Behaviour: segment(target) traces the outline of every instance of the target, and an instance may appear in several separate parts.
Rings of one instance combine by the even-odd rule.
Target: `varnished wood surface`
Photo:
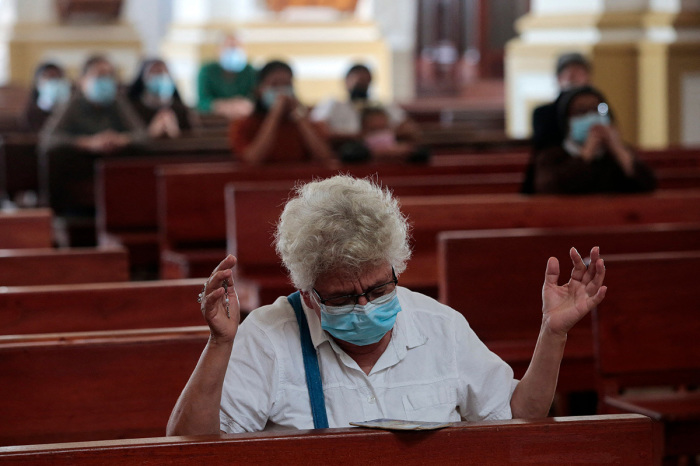
[[[275,464],[312,466],[332,464],[345,465],[376,464],[384,465],[467,464],[492,465],[517,464],[607,464],[652,465],[651,422],[647,417],[632,415],[567,418],[552,418],[534,421],[517,420],[462,423],[437,431],[411,432],[394,432],[355,428],[314,431],[295,431],[287,433],[260,433],[229,435],[222,439],[210,437],[182,437],[87,443],[0,448],[0,464],[45,465],[105,465],[120,464],[180,465],[203,464],[214,466],[236,464],[254,465]]]
[[[23,248],[48,248],[52,247],[53,240],[52,221],[52,210],[44,208],[39,208],[35,209],[22,209],[10,211],[0,211],[0,249]]]
[[[129,277],[129,260],[128,251],[123,248],[43,248],[39,249],[0,249],[0,286],[21,286],[55,284],[97,283],[127,281]]]

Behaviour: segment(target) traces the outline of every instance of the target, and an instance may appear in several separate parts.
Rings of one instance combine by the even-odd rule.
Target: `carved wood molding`
[[[123,0],[55,0],[56,7],[60,20],[64,22],[73,22],[77,21],[90,23],[95,22],[102,22],[115,21],[119,18]]]
[[[310,6],[318,6],[329,7],[341,11],[354,11],[358,0],[267,0],[267,8],[273,11],[279,12],[289,7]]]

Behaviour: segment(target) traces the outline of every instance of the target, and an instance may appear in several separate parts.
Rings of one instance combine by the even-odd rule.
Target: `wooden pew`
[[[331,461],[337,464],[401,464],[407,466],[431,464],[473,464],[486,465],[523,464],[600,464],[651,465],[653,452],[650,440],[652,427],[649,418],[637,415],[618,415],[543,419],[534,421],[520,420],[460,423],[438,431],[395,432],[355,428],[238,434],[225,436],[179,437],[47,445],[36,445],[0,448],[0,464],[25,466],[41,464],[66,465],[145,463],[152,465],[187,465],[200,461],[211,466],[237,464],[327,465]]]
[[[162,436],[171,410],[197,362],[209,335],[208,326],[160,329],[8,336],[0,336],[0,419],[0,445],[11,445]]]
[[[122,158],[102,159],[96,165],[95,187],[96,199],[96,224],[98,244],[104,246],[120,245],[126,247],[130,253],[132,267],[151,266],[156,269],[159,260],[156,182],[155,170],[157,166],[167,164],[179,164],[220,162],[231,159],[230,154],[220,155],[191,155],[187,153],[183,155],[145,156]]]
[[[261,301],[268,302],[279,296],[293,291],[273,247],[274,227],[284,205],[296,182],[288,181],[249,183],[230,183],[226,189],[227,250],[239,259],[237,270],[240,275],[254,281],[260,285]],[[389,188],[396,196],[453,195],[465,194],[481,188],[479,183],[488,177],[490,186],[500,186],[501,179],[506,186],[515,179],[509,175],[483,175],[432,175],[403,177],[389,176],[380,178],[382,185]],[[415,269],[407,273],[418,283],[422,274],[420,270]],[[430,285],[435,289],[435,282]]]
[[[24,209],[9,211],[0,211],[0,249],[21,248],[48,248],[52,247],[53,240],[52,221],[52,213],[50,209],[41,208],[39,209]]]
[[[205,324],[196,299],[206,278],[193,279],[113,283],[95,283],[78,285],[3,287],[0,291],[0,333],[7,335],[67,332],[102,331],[170,327],[185,327]],[[239,281],[236,286],[241,308],[246,313],[260,306],[255,285]]]
[[[298,180],[308,181],[314,178],[329,177],[340,172],[362,177],[377,174],[381,180],[388,177],[426,177],[432,175],[454,176],[463,175],[461,192],[488,193],[508,191],[515,192],[520,185],[521,173],[483,175],[479,178],[472,172],[472,166],[448,166],[432,167],[417,165],[380,164],[350,165],[342,167],[311,164],[280,165],[260,167],[238,167],[233,163],[179,166],[167,166],[158,168],[159,228],[161,243],[161,264],[162,278],[183,278],[188,276],[209,274],[212,265],[217,263],[225,252],[224,186],[231,182],[259,182],[275,180],[285,180],[290,184]],[[457,184],[454,180],[448,184]]]
[[[0,286],[23,286],[27,285],[95,283],[126,281],[129,279],[129,262],[128,251],[123,248],[71,248],[61,249],[44,248],[40,249],[0,249]]]
[[[700,262],[700,250],[688,252],[619,255],[607,257],[607,261],[609,294],[593,315],[596,354],[601,382],[600,387],[601,411],[606,412],[634,412],[646,415],[657,421],[659,427],[656,440],[668,458],[683,455],[697,456],[700,452],[700,392],[697,388],[700,384],[700,346],[697,341],[700,325],[697,312],[700,297],[695,278]],[[638,389],[662,386],[682,387],[680,391]]]
[[[643,195],[569,197],[504,195],[403,196],[396,184],[392,186],[400,199],[402,212],[407,215],[412,226],[413,255],[406,270],[401,277],[401,284],[436,297],[438,284],[437,235],[442,231],[452,230],[536,227],[563,227],[584,226],[592,224],[609,225],[664,223],[696,223],[700,217],[700,191],[664,191]],[[229,191],[227,212],[228,226],[228,250],[239,257],[239,266],[243,276],[260,281],[262,302],[287,290],[289,285],[272,246],[274,226],[287,196],[283,186],[273,187],[263,185],[249,186],[238,185],[232,197]]]
[[[593,246],[599,246],[604,259],[612,254],[700,249],[700,223],[687,224],[660,224],[613,226],[596,226],[554,229],[521,229],[450,231],[439,233],[438,241],[439,300],[464,314],[470,325],[484,342],[511,365],[519,377],[523,375],[530,361],[541,324],[541,292],[547,260],[551,256],[557,257],[561,267],[561,283],[568,279],[571,265],[568,251],[574,246],[585,258]],[[587,317],[575,326],[569,336],[559,379],[558,389],[561,393],[596,389],[591,319]],[[608,268],[607,278],[616,273],[614,269]],[[617,291],[611,286],[610,291],[614,295]]]

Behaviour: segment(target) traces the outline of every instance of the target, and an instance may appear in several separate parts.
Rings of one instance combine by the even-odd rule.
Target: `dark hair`
[[[134,80],[129,86],[127,94],[129,100],[133,102],[140,99],[145,89],[145,84],[144,75],[147,69],[151,67],[153,64],[160,63],[166,64],[161,58],[150,58],[142,61],[138,72]],[[181,99],[177,88],[175,88],[172,97],[174,101],[181,101]]]
[[[591,86],[582,86],[564,92],[558,100],[557,109],[558,124],[563,134],[568,134],[569,129],[568,124],[570,107],[574,100],[581,95],[594,95],[602,102],[607,102],[607,100],[603,94],[597,89]],[[612,112],[609,108],[608,113],[611,121],[614,121]]]
[[[257,75],[257,85],[259,86],[268,76],[274,72],[281,70],[287,71],[291,75],[293,75],[293,72],[290,66],[285,62],[278,60],[274,60],[265,64],[259,71]]]
[[[35,102],[38,97],[38,91],[37,84],[42,75],[46,71],[51,70],[55,70],[59,72],[61,76],[65,76],[64,69],[59,65],[54,62],[44,62],[39,64],[35,70],[32,83],[31,94],[31,100]]]
[[[93,55],[88,58],[84,64],[81,71],[81,76],[84,76],[89,70],[92,66],[100,62],[105,62],[111,65],[111,63],[105,55],[97,54],[98,55]]]
[[[590,70],[590,64],[586,58],[580,53],[576,52],[571,52],[560,55],[557,60],[556,71],[557,75],[561,74],[564,70],[566,68],[572,65],[576,65],[583,66],[586,70]]]
[[[365,72],[371,75],[371,71],[370,70],[367,66],[363,64],[358,63],[353,65],[349,68],[349,69],[346,74],[346,78],[353,74],[357,72]]]

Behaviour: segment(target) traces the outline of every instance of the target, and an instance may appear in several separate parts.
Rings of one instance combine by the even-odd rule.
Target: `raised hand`
[[[211,331],[211,337],[220,343],[233,341],[237,331],[240,320],[240,307],[238,297],[234,286],[232,270],[237,261],[234,256],[228,255],[215,269],[207,281],[201,295],[201,311]]]
[[[604,299],[607,288],[602,285],[605,274],[605,266],[598,247],[594,247],[590,254],[590,264],[587,268],[576,248],[571,248],[570,254],[573,264],[570,280],[566,284],[558,286],[559,273],[559,261],[555,257],[550,257],[547,264],[545,279],[542,292],[543,306],[543,323],[554,333],[564,335],[582,318]]]

